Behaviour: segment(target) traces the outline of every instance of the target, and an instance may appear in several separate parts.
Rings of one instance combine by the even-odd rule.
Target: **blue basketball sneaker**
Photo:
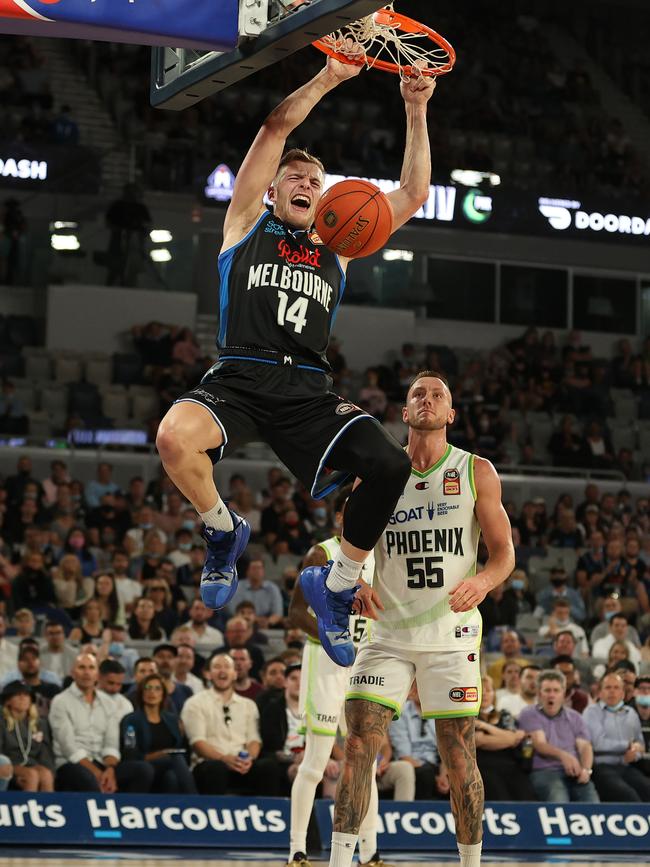
[[[250,534],[250,526],[246,520],[229,509],[234,525],[233,531],[220,531],[210,527],[204,527],[202,534],[207,544],[206,558],[202,573],[200,587],[201,597],[206,606],[212,609],[219,609],[227,605],[235,593],[238,585],[236,563],[246,547]]]
[[[356,587],[336,593],[328,589],[325,583],[332,565],[331,561],[324,567],[315,566],[304,569],[299,578],[300,584],[306,599],[317,617],[319,637],[324,650],[335,663],[343,667],[348,667],[354,662],[355,652],[349,628],[349,620],[357,588]]]

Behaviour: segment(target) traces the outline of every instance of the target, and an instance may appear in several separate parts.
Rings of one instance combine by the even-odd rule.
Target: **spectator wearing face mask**
[[[583,717],[590,734],[594,752],[593,780],[602,801],[627,802],[650,802],[650,780],[637,765],[645,754],[645,745],[639,717],[635,710],[624,703],[624,688],[619,674],[611,673],[601,679],[599,701],[585,710]]]
[[[613,617],[617,614],[622,613],[622,606],[618,594],[612,594],[604,599],[602,609],[600,615],[600,621],[593,629],[589,637],[590,643],[593,646],[596,641],[607,636],[610,632],[610,624]],[[640,647],[641,643],[637,630],[632,626],[628,624],[628,638],[635,646]]]
[[[175,544],[172,550],[168,552],[167,557],[174,565],[176,569],[190,565],[191,561],[190,552],[192,548],[193,540],[193,531],[183,526],[174,533],[174,540]]]
[[[64,554],[74,554],[78,559],[81,565],[82,573],[84,577],[92,576],[98,567],[96,559],[90,548],[85,531],[79,527],[73,527],[68,534],[64,546]]]
[[[318,543],[326,540],[332,536],[330,527],[331,523],[328,511],[326,505],[321,501],[316,501],[311,508],[309,516],[306,522],[306,528],[310,536],[313,543]]]
[[[98,656],[99,660],[113,660],[119,663],[125,672],[125,683],[131,683],[134,678],[134,671],[139,655],[138,651],[131,647],[126,646],[128,636],[126,628],[123,624],[109,623],[103,633],[103,642],[99,650]]]
[[[544,588],[537,597],[538,606],[535,612],[538,616],[548,616],[552,613],[554,602],[561,597],[569,602],[572,620],[580,624],[586,617],[586,611],[584,602],[579,592],[568,586],[568,580],[565,570],[561,568],[553,568],[550,575],[550,586]]]

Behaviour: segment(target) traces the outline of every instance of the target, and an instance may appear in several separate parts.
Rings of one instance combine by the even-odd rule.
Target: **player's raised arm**
[[[252,226],[262,211],[264,195],[274,179],[288,136],[304,121],[318,102],[330,91],[342,82],[359,74],[361,67],[343,63],[329,57],[326,66],[311,80],[288,96],[268,115],[246,155],[237,175],[232,198],[224,222],[224,249],[237,242]],[[349,52],[354,56],[355,48]]]
[[[431,165],[430,146],[427,125],[427,106],[436,85],[436,79],[422,76],[401,82],[400,88],[405,104],[407,124],[405,149],[399,188],[387,195],[393,210],[393,233],[411,218],[427,200],[431,181]]]
[[[474,471],[476,491],[475,511],[488,552],[488,559],[484,570],[472,577],[465,579],[456,587],[450,590],[450,604],[453,611],[458,612],[468,611],[477,606],[493,588],[502,583],[511,574],[515,564],[515,558],[510,521],[501,501],[501,483],[494,467],[488,460],[476,456]]]

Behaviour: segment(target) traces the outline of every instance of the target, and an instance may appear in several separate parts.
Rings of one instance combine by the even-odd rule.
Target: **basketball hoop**
[[[311,43],[318,49],[343,63],[377,69],[397,74],[404,79],[422,75],[431,77],[449,73],[454,65],[457,56],[451,44],[431,28],[396,12],[390,4],[371,15],[351,23],[342,28]],[[365,57],[358,59],[348,57],[342,50],[347,39],[351,39],[363,48]]]

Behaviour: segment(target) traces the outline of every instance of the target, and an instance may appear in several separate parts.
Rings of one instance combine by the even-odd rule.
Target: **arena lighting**
[[[75,230],[79,227],[77,222],[56,221],[50,224],[50,231],[54,230],[73,229]]]
[[[477,187],[486,182],[491,186],[497,186],[501,184],[501,179],[498,174],[490,172],[482,172],[474,170],[464,169],[453,169],[450,176],[452,181],[468,187]]]
[[[172,233],[168,230],[164,229],[153,229],[150,233],[150,238],[152,243],[156,244],[167,243],[171,242],[173,239]]]
[[[162,263],[168,262],[172,260],[172,256],[170,251],[166,248],[158,248],[150,251],[150,257],[153,262]]]
[[[458,190],[456,186],[448,185],[432,184],[427,202],[416,213],[414,217],[420,219],[453,222],[456,200]],[[235,176],[225,164],[221,164],[208,176],[208,183],[204,190],[205,197],[220,202],[228,202],[232,197],[234,186]],[[370,181],[376,185],[386,194],[398,189],[400,185],[399,180],[362,177],[361,179]],[[349,176],[345,175],[325,174],[325,189],[341,181],[360,177],[356,175]],[[264,200],[265,204],[269,204],[268,198],[265,194]]]
[[[64,235],[60,234],[52,234],[51,239],[51,246],[53,250],[66,252],[77,251],[80,249],[80,243],[78,237],[72,234],[68,234]]]
[[[411,250],[389,249],[385,249],[382,254],[382,258],[386,261],[404,261],[408,262],[413,261],[414,254]]]

